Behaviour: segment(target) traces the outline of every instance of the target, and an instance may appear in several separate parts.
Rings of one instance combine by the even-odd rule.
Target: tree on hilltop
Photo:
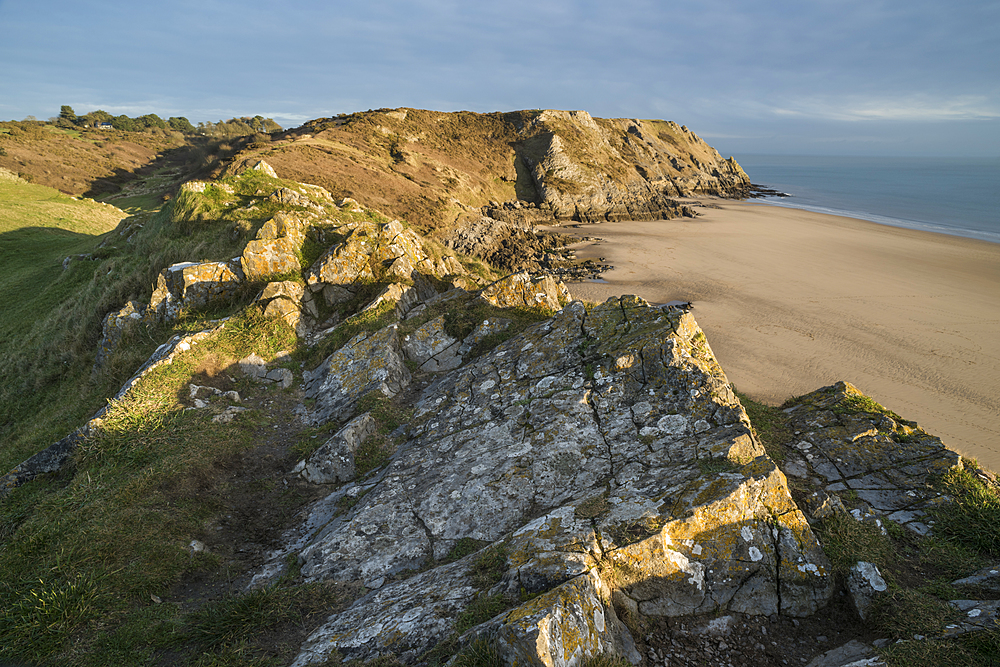
[[[77,124],[80,125],[91,127],[100,122],[111,122],[115,119],[113,115],[103,110],[98,109],[77,118]]]
[[[185,133],[195,133],[196,129],[186,117],[170,117],[167,122],[171,129]]]

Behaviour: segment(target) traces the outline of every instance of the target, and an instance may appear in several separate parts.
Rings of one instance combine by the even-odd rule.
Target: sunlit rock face
[[[477,596],[499,595],[507,609],[489,625],[510,662],[574,665],[604,648],[628,657],[631,638],[618,616],[676,616],[728,610],[752,614],[808,615],[825,604],[834,589],[829,566],[805,519],[791,499],[784,474],[766,456],[699,327],[689,313],[652,306],[635,297],[621,297],[588,309],[579,301],[461,367],[442,374],[421,394],[407,438],[390,464],[349,511],[330,522],[298,553],[303,575],[310,580],[359,580],[378,590],[320,628],[307,642],[297,664],[321,661],[334,649],[346,657],[366,659],[385,652],[417,658],[454,631],[456,619]],[[470,578],[477,554],[450,563],[449,555],[464,537],[503,548],[504,560],[496,581],[481,589]],[[391,340],[389,329],[369,338]],[[520,598],[540,595],[521,608]],[[414,608],[402,609],[400,600],[411,600]]]

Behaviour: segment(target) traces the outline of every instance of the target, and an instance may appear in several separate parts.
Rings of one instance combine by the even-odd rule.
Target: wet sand
[[[698,208],[700,218],[665,221],[607,223],[560,230],[603,238],[603,242],[578,247],[579,258],[604,258],[616,268],[603,275],[606,282],[570,283],[573,296],[597,302],[619,294],[636,294],[655,304],[678,299],[694,302],[694,314],[730,381],[742,392],[772,405],[844,379],[907,419],[914,420],[952,448],[1000,471],[1000,244],[896,228],[853,219],[751,203],[719,201],[716,208]]]

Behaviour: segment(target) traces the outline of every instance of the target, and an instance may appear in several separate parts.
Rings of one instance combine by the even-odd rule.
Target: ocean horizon
[[[841,156],[794,156],[743,154],[734,156],[754,184],[770,188],[789,195],[785,197],[771,196],[756,200],[768,204],[860,219],[891,226],[927,231],[1000,243],[1000,158],[851,157]]]

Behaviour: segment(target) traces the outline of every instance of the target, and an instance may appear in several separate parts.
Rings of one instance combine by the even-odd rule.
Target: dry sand
[[[730,381],[749,396],[773,405],[840,380],[849,381],[884,405],[943,439],[946,445],[1000,471],[1000,244],[895,228],[858,220],[760,204],[718,201],[697,209],[702,215],[694,220],[607,223],[580,227],[580,234],[600,237],[604,241],[578,249],[579,258],[603,257],[616,268],[603,276],[606,281],[570,284],[573,296],[598,302],[618,294],[636,294],[655,304],[677,299],[694,301],[693,312]]]

